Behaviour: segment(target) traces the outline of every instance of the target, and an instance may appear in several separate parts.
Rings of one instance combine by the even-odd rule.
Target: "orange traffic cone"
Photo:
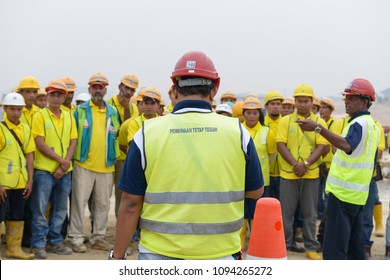
[[[287,255],[286,248],[282,218],[281,207],[279,200],[272,198],[262,198],[257,201],[254,217],[252,224],[246,260],[265,259],[287,259]]]

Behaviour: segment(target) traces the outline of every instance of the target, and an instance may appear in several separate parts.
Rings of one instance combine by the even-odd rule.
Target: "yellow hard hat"
[[[236,100],[237,98],[235,93],[229,90],[224,92],[223,92],[220,99],[221,103],[224,99],[232,99]]]
[[[67,94],[67,87],[64,81],[62,80],[51,80],[47,86],[46,85],[45,91],[46,91],[48,95],[49,93],[59,91],[65,94]]]
[[[91,76],[88,83],[90,85],[98,84],[104,87],[108,85],[109,85],[107,76],[99,72],[92,75]]]
[[[160,105],[163,106],[165,106],[165,103],[163,99],[160,100]]]
[[[67,91],[69,92],[73,92],[77,90],[77,88],[74,80],[70,77],[65,77],[61,79],[65,83],[67,87]]]
[[[314,93],[312,87],[310,85],[303,83],[302,83],[295,89],[294,96],[295,97],[303,96],[304,97],[314,97]]]
[[[294,106],[295,108],[295,103],[293,98],[288,96],[284,96],[284,98],[282,104],[289,104]]]
[[[235,103],[232,108],[233,113],[232,115],[233,117],[242,119],[243,106],[244,102],[243,101],[239,101]]]
[[[320,107],[321,106],[321,102],[319,97],[315,95],[314,94],[313,101],[313,105],[319,106]]]
[[[259,99],[254,97],[249,97],[244,100],[243,107],[241,108],[246,109],[261,109],[261,104]]]
[[[34,89],[38,90],[40,87],[38,81],[35,77],[31,76],[27,76],[20,80],[18,87],[18,91],[20,91],[22,89]]]
[[[46,89],[40,88],[38,91],[37,96],[44,96],[42,95],[46,96],[47,94],[45,90]]]
[[[331,107],[333,111],[335,107],[334,101],[329,98],[322,98],[321,101],[321,103],[323,103]]]
[[[121,80],[121,84],[122,83],[127,86],[131,88],[136,89],[138,88],[139,80],[135,75],[131,74],[125,74]]]
[[[161,93],[155,88],[150,87],[148,88],[144,88],[143,92],[142,93],[143,98],[146,97],[152,98],[160,103],[161,99]]]
[[[271,90],[265,95],[264,100],[264,104],[267,105],[268,103],[269,102],[273,100],[281,100],[283,103],[283,97],[278,91],[274,90]]]

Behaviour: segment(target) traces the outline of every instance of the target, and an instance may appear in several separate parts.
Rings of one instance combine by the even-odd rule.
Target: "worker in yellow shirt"
[[[131,102],[131,98],[135,93],[136,89],[138,88],[139,80],[135,75],[131,74],[127,74],[122,77],[120,84],[118,85],[119,93],[108,99],[107,102],[111,105],[117,110],[119,118],[119,123],[120,125],[126,120],[132,117],[137,117],[139,114],[137,107]]]
[[[7,246],[6,253],[6,257],[21,259],[32,259],[35,254],[27,254],[22,251],[21,247],[24,224],[24,212],[26,200],[29,198],[32,190],[33,176],[33,153],[35,150],[35,144],[31,135],[30,127],[26,124],[20,121],[25,103],[24,99],[19,93],[9,93],[4,98],[2,104],[6,113],[6,118],[0,124],[0,225],[4,220],[6,224],[6,242]]]
[[[32,126],[32,118],[35,113],[39,110],[39,107],[38,107],[34,104],[38,91],[40,88],[38,81],[35,77],[31,76],[27,76],[20,80],[17,90],[19,90],[17,92],[21,94],[24,98],[26,104],[27,105],[23,107],[23,113],[21,119],[22,122],[29,125],[30,129]]]
[[[322,136],[314,132],[303,132],[295,121],[302,119],[312,119],[326,127],[325,121],[315,115],[311,112],[313,104],[314,93],[312,87],[306,84],[301,84],[295,90],[294,96],[297,112],[283,117],[279,123],[276,138],[279,154],[280,178],[280,199],[283,218],[286,246],[289,250],[293,242],[293,236],[294,232],[293,227],[294,215],[299,203],[303,214],[303,239],[306,250],[306,256],[310,259],[322,259],[316,252],[320,245],[315,236],[316,229],[317,200],[319,184],[319,166],[321,162],[321,157],[324,148],[328,143]]]
[[[127,154],[128,147],[130,142],[135,134],[140,128],[142,126],[142,122],[146,120],[158,117],[158,113],[159,106],[161,99],[161,93],[157,89],[153,88],[144,88],[138,93],[138,97],[143,101],[138,101],[144,109],[143,110],[144,112],[139,116],[135,118],[131,118],[125,121],[122,125],[119,132],[118,141],[120,148],[123,153]],[[122,192],[119,188],[115,188],[115,214],[117,215],[119,207]]]
[[[72,103],[74,97],[74,93],[77,89],[76,83],[75,82],[73,78],[69,77],[63,77],[61,80],[66,84],[67,90],[67,94],[65,100],[61,109],[64,110],[70,111],[72,114],[74,111],[76,106]]]
[[[77,137],[77,131],[75,121],[72,114],[69,110],[63,110],[63,103],[66,98],[67,90],[66,84],[61,80],[52,80],[46,88],[48,100],[48,107],[37,112],[34,117],[32,132],[37,148],[35,153],[34,170],[34,181],[33,190],[30,203],[32,212],[32,232],[31,247],[36,259],[47,259],[47,252],[63,255],[72,254],[72,250],[63,244],[62,227],[68,211],[68,198],[71,191],[71,181],[72,161],[73,155],[76,147]],[[46,210],[50,200],[50,220],[46,216]]]
[[[131,102],[131,99],[139,85],[139,79],[135,75],[131,74],[127,74],[122,77],[119,86],[118,84],[119,93],[108,99],[107,103],[113,106],[117,110],[119,121],[120,126],[128,119],[138,117],[139,113],[137,106]],[[126,155],[124,152],[120,151],[120,156],[115,162],[114,185],[115,190],[117,189],[117,185]]]
[[[278,125],[282,117],[280,113],[283,100],[284,100],[282,96],[279,92],[275,90],[271,90],[265,95],[264,100],[265,108],[267,112],[265,119],[265,125],[269,126],[270,129],[275,136],[277,132]],[[277,161],[278,154],[274,153],[270,158],[270,184],[265,188],[263,196],[268,197],[280,198],[280,188],[279,190],[280,178],[278,160]]]
[[[284,95],[283,100],[281,107],[280,113],[282,117],[290,114],[294,113],[295,109],[295,103],[293,98],[289,96],[285,96]]]
[[[31,129],[32,125],[32,120],[33,116],[40,108],[35,105],[35,100],[37,96],[38,91],[40,87],[38,80],[32,76],[27,76],[21,79],[17,87],[17,92],[23,96],[26,105],[23,108],[23,113],[20,119],[21,122],[27,124]],[[25,212],[24,210],[25,217],[25,221],[23,238],[22,245],[26,247],[30,247],[31,231],[31,210],[29,204],[29,200],[25,205]]]
[[[103,250],[109,250],[111,247],[105,239],[110,202],[114,181],[115,162],[120,154],[119,146],[116,138],[119,130],[118,114],[115,108],[107,103],[104,98],[107,92],[108,79],[103,73],[96,73],[91,76],[89,80],[89,91],[91,99],[77,107],[74,113],[75,120],[78,131],[78,139],[74,156],[74,167],[72,177],[72,185],[69,236],[71,240],[73,251],[81,253],[87,250],[84,244],[84,214],[88,199],[92,196],[93,227],[90,241],[92,249]]]
[[[254,97],[249,97],[244,100],[243,111],[244,120],[243,125],[247,129],[253,140],[261,166],[265,190],[270,186],[270,156],[274,155],[277,152],[276,147],[276,140],[274,132],[264,123],[264,115],[262,111],[260,100]],[[245,250],[245,243],[247,228],[251,226],[251,221],[253,220],[257,199],[245,198],[244,207],[244,223],[240,234],[241,240],[242,250]]]
[[[39,89],[36,97],[35,102],[34,104],[41,109],[47,107],[47,94],[45,90],[43,89]]]

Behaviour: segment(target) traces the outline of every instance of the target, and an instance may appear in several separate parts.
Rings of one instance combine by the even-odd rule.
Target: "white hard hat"
[[[231,115],[232,115],[232,110],[231,106],[227,105],[229,104],[224,103],[222,104],[221,104],[217,106],[215,111],[218,113],[219,112],[225,112]]]
[[[13,93],[9,93],[3,98],[2,105],[5,106],[26,106],[25,101],[22,95],[18,93],[12,92]]]
[[[90,100],[91,97],[89,93],[81,93],[77,95],[76,100],[77,101],[82,101],[86,102],[86,101]]]

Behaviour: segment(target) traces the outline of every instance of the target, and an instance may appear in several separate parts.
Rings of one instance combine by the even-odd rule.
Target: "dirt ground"
[[[48,260],[106,260],[108,256],[108,252],[90,249],[90,243],[87,243],[88,251],[85,253],[74,253],[71,255],[65,256],[48,253]],[[385,227],[386,220],[389,210],[390,188],[390,179],[386,179],[383,181],[379,182],[378,186],[379,194],[383,207],[383,226]],[[385,237],[375,237],[373,234],[372,239],[374,243],[372,247],[372,259],[377,260],[382,260],[385,252]],[[111,208],[108,225],[107,236],[107,241],[113,244],[115,236],[115,227],[116,219],[114,213],[114,195],[111,200]],[[296,253],[292,252],[288,252],[287,259],[292,260],[306,260],[305,254]],[[87,236],[90,231],[90,226],[88,220],[89,213],[86,210],[86,217],[85,232]],[[1,252],[2,259],[5,259],[5,245],[2,243]],[[134,253],[127,258],[129,259],[137,259],[137,251],[134,249]],[[69,240],[65,240],[65,244],[70,246]],[[28,248],[22,248],[27,252]]]

